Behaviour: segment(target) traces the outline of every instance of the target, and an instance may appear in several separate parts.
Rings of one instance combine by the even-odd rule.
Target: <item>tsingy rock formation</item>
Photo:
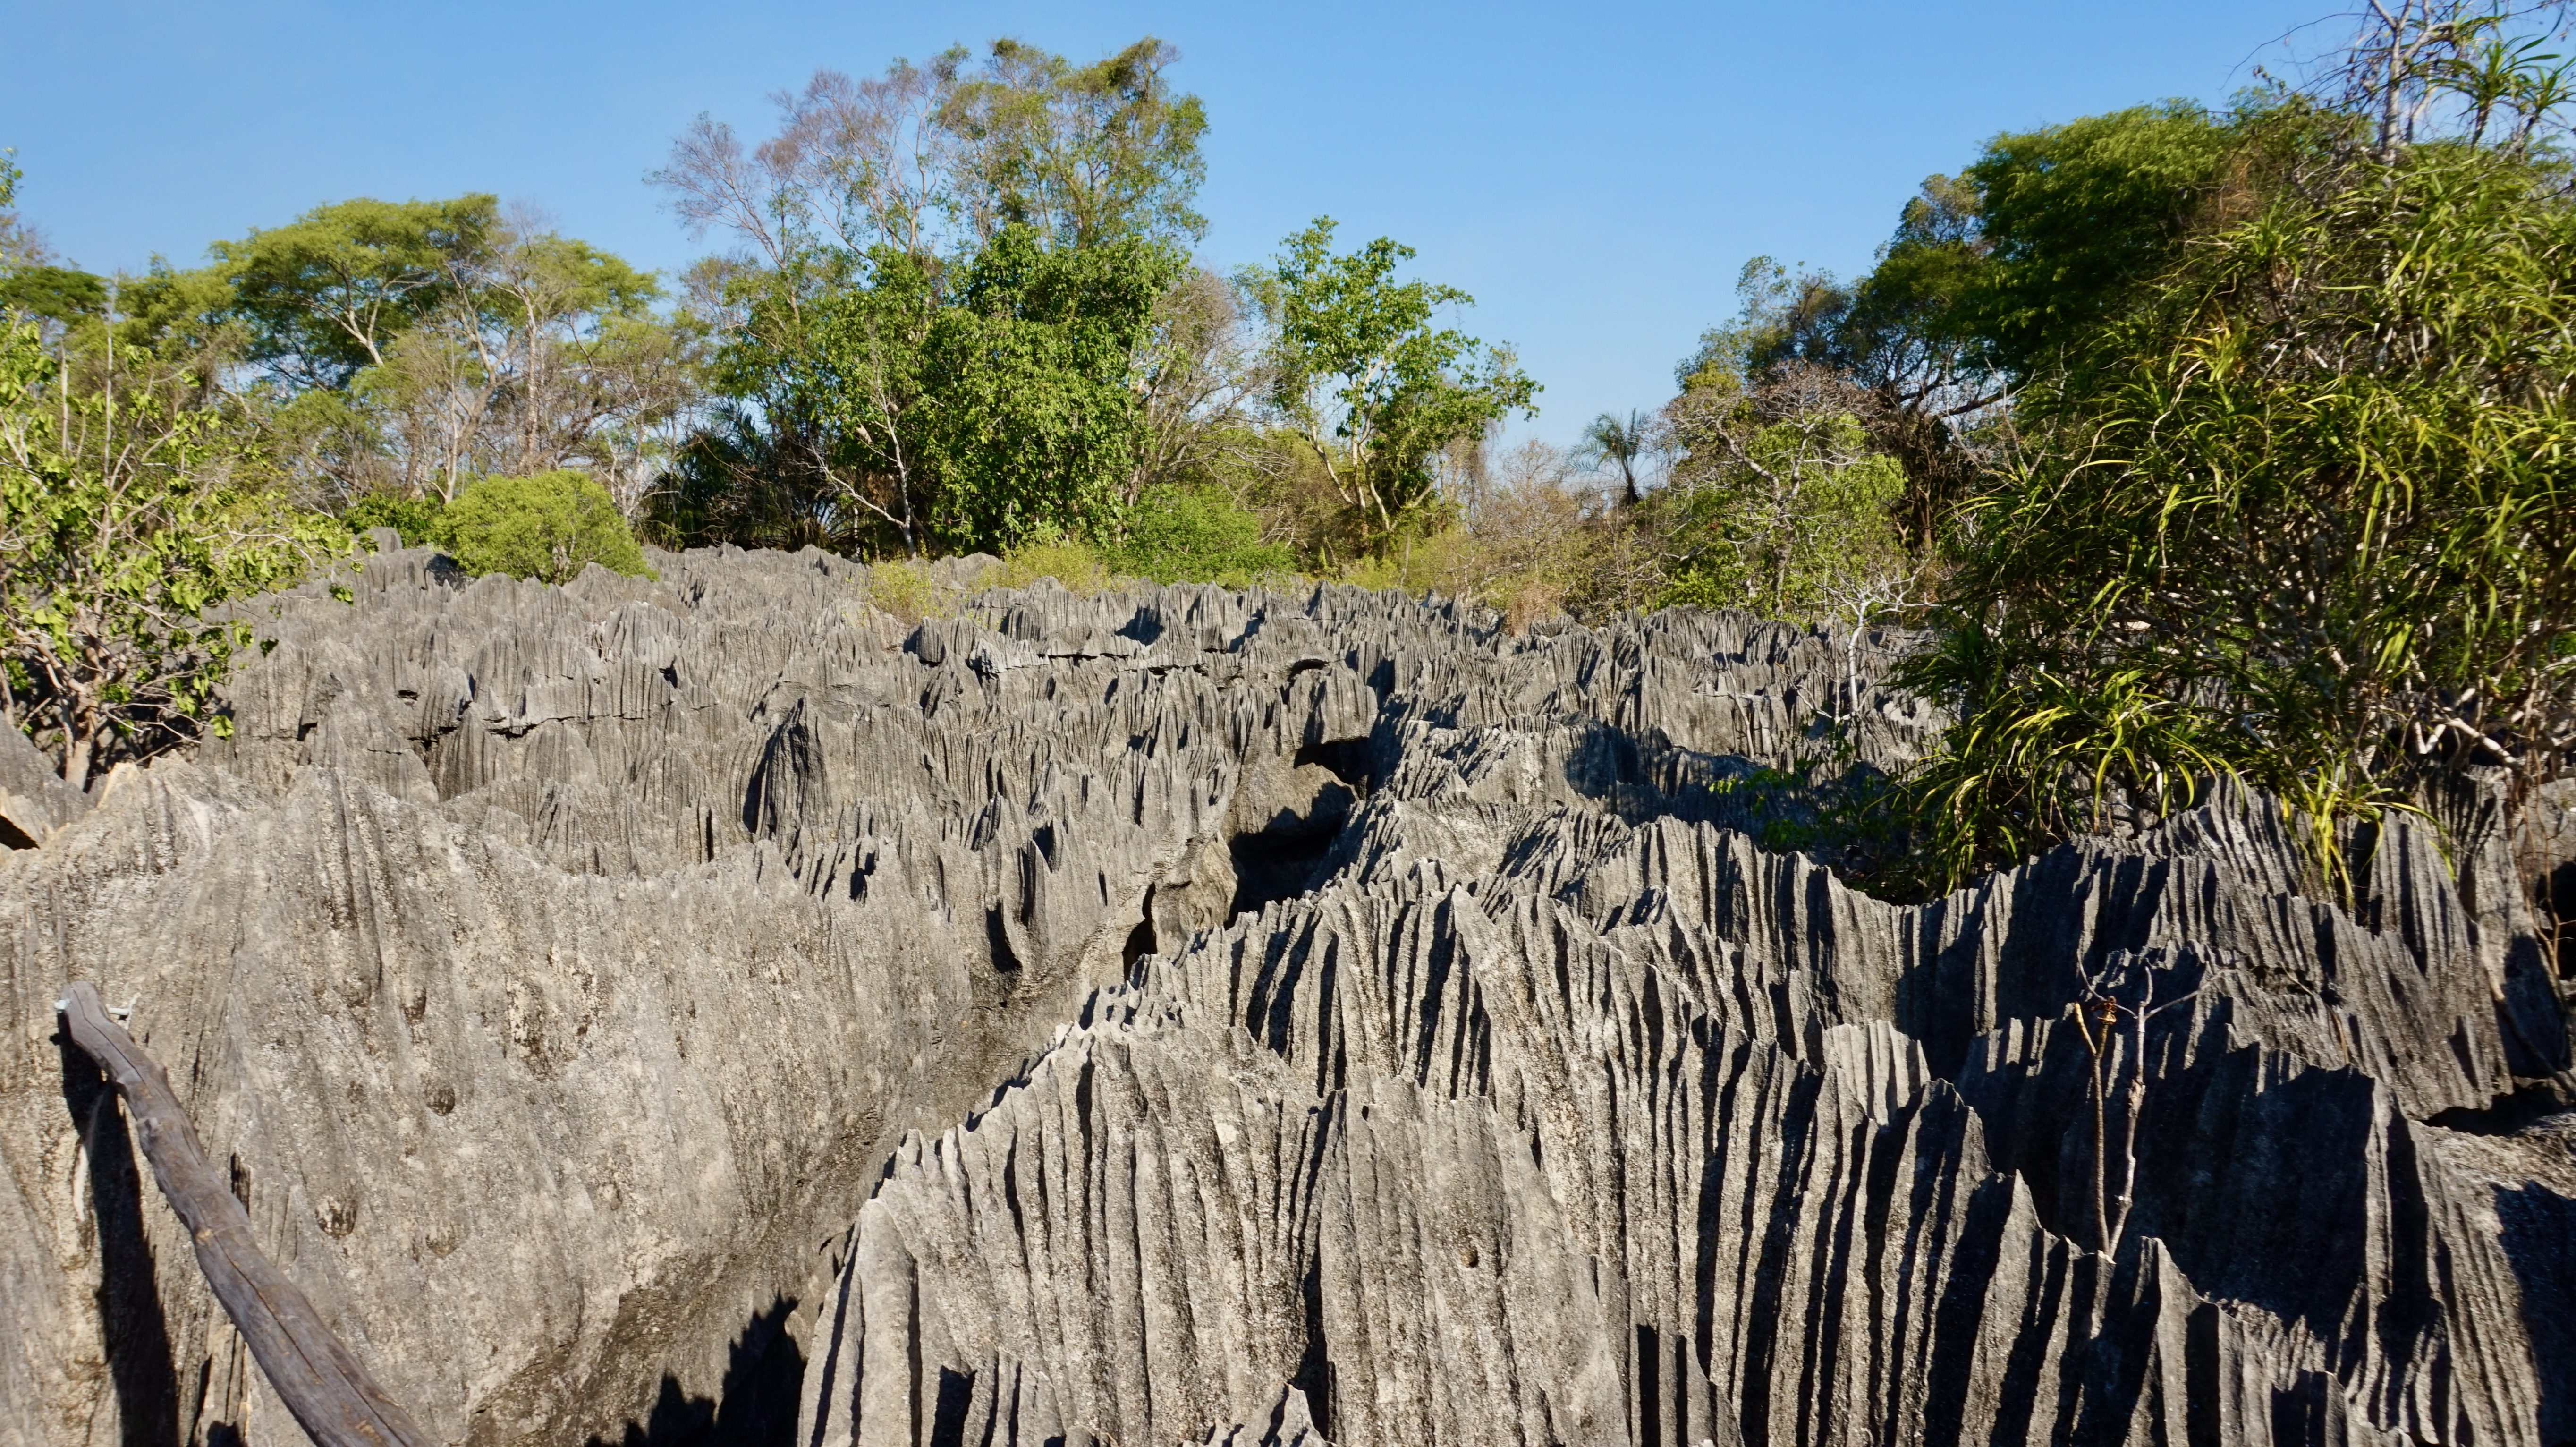
[[[52,991],[92,979],[164,1063],[279,1258],[430,1432],[456,1442],[1142,1443],[2558,1442],[2576,1435],[2576,1180],[2563,969],[2517,881],[2550,868],[2550,800],[2507,816],[2474,781],[2354,841],[2351,889],[2322,889],[2273,804],[2230,794],[2130,838],[2084,842],[1919,908],[1872,900],[1797,853],[1782,770],[1903,767],[1940,721],[1880,683],[1896,641],[1680,611],[1520,638],[1480,611],[1341,589],[986,592],[917,624],[872,608],[866,570],[823,555],[658,555],[658,580],[465,581],[424,551],[374,557],[344,603],[310,588],[258,624],[274,646],[229,687],[231,736],[42,806],[44,834],[0,861],[0,980],[22,1032],[0,1067],[0,1312],[0,1441],[292,1440],[139,1177],[110,1097],[53,1036]],[[2102,1022],[2070,1008],[2089,989],[2162,1009]]]

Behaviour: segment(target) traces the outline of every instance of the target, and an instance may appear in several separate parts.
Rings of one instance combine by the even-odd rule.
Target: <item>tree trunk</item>
[[[66,749],[63,766],[63,777],[73,788],[85,791],[92,761],[97,727],[94,713],[85,715],[75,712],[66,731]]]

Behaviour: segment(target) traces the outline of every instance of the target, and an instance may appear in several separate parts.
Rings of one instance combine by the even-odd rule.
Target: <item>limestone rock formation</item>
[[[0,782],[0,850],[32,849],[56,829],[78,818],[87,808],[87,797],[57,775],[52,761],[16,728],[0,730]]]
[[[1880,681],[1900,638],[1839,638],[1697,611],[1515,638],[1483,611],[1348,590],[993,591],[911,623],[870,606],[867,569],[831,557],[720,551],[656,556],[658,579],[466,580],[425,550],[374,556],[342,603],[315,586],[257,615],[269,651],[230,683],[231,736],[62,799],[0,776],[27,846],[0,857],[0,980],[21,1032],[0,1069],[0,1443],[294,1439],[203,1290],[95,1072],[54,1037],[53,991],[92,979],[165,1065],[274,1253],[425,1428],[449,1442],[1152,1443],[2559,1442],[2576,1438],[2576,1169],[2566,965],[2517,881],[2550,874],[2576,833],[2473,782],[2351,844],[2367,865],[2346,893],[2319,888],[2271,802],[2231,795],[2127,838],[2085,841],[1923,907],[1890,906],[1761,841],[1779,806],[1760,769],[1903,766],[1940,720]],[[2165,1007],[2104,1033],[2069,1008],[2090,984]]]

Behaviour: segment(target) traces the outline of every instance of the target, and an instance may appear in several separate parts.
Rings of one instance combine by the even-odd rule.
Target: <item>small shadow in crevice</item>
[[[74,1129],[81,1134],[88,1166],[90,1207],[99,1257],[100,1283],[96,1295],[107,1365],[116,1399],[122,1447],[175,1447],[180,1435],[178,1378],[172,1345],[157,1286],[155,1260],[145,1229],[144,1184],[122,1109],[105,1072],[67,1037],[54,1037],[62,1056],[63,1098]]]
[[[1140,919],[1130,932],[1122,946],[1122,967],[1132,972],[1139,959],[1158,952],[1158,940],[1153,921],[1153,887],[1149,884],[1140,903]]]
[[[768,1310],[753,1314],[731,1348],[727,1371],[714,1398],[685,1394],[674,1377],[665,1374],[654,1404],[642,1421],[629,1422],[620,1439],[593,1438],[589,1447],[786,1447],[794,1441],[804,1360],[801,1348],[787,1324],[796,1302],[779,1296]]]

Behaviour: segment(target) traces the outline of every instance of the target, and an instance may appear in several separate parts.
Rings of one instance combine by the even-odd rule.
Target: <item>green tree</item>
[[[1624,418],[1614,413],[1601,413],[1585,427],[1574,457],[1578,465],[1593,468],[1616,466],[1622,480],[1622,503],[1632,507],[1643,500],[1636,469],[1655,448],[1655,421],[1643,412],[1632,411]]]
[[[525,477],[488,477],[467,488],[441,510],[434,525],[438,541],[469,574],[501,573],[556,584],[571,582],[591,563],[631,576],[652,576],[633,534],[604,487],[579,470],[561,469]]]
[[[384,366],[391,338],[429,319],[461,289],[461,272],[486,254],[500,225],[498,203],[491,195],[477,194],[439,202],[388,202],[364,198],[317,207],[286,226],[256,231],[242,240],[214,243],[215,269],[233,288],[231,306],[250,328],[249,360],[269,367],[297,388],[343,389],[362,368]]]
[[[349,478],[353,485],[450,498],[467,479],[485,472],[527,475],[580,461],[625,494],[620,504],[633,512],[645,481],[619,465],[628,459],[610,443],[616,429],[662,422],[687,403],[694,359],[684,333],[652,315],[656,280],[615,256],[521,218],[496,225],[480,253],[457,261],[445,299],[381,348],[381,361],[356,373],[342,398],[374,437],[383,472]],[[321,411],[341,400],[315,397],[307,404]]]
[[[1169,247],[1132,239],[1049,252],[1032,227],[1006,226],[968,268],[956,302],[937,319],[926,349],[925,370],[931,401],[931,444],[939,470],[939,501],[933,524],[943,544],[960,549],[1009,547],[1051,531],[1100,538],[1114,527],[1118,497],[1144,446],[1144,422],[1130,383],[1131,364],[1150,327],[1155,300],[1184,274],[1185,262]]]
[[[1133,374],[1148,434],[1143,453],[1125,491],[1130,504],[1156,486],[1203,489],[1261,456],[1254,409],[1269,387],[1257,330],[1245,325],[1248,308],[1240,283],[1200,268],[1157,298],[1150,335],[1139,351]]]
[[[248,624],[218,607],[292,581],[311,565],[351,546],[345,529],[245,482],[249,461],[214,413],[175,406],[170,399],[189,390],[148,351],[114,346],[76,372],[72,356],[47,345],[35,325],[13,315],[0,322],[0,659],[0,699],[15,727],[60,733],[65,780],[84,787],[103,743],[113,738],[131,753],[147,753],[208,723],[207,705],[235,653],[251,642]]]
[[[2119,313],[2136,288],[2169,270],[2243,140],[2243,119],[2218,116],[2190,102],[2170,101],[1996,138],[1963,177],[1976,193],[1978,225],[1985,263],[1958,299],[1967,314],[1946,324],[1975,336],[1988,365],[2025,379],[2055,364]]]
[[[444,201],[391,203],[364,198],[316,208],[289,225],[214,244],[212,265],[183,271],[161,263],[120,285],[120,339],[190,360],[210,391],[261,429],[264,449],[297,478],[304,495],[338,505],[373,492],[447,498],[467,479],[488,472],[529,473],[580,461],[636,510],[663,450],[653,440],[693,399],[697,357],[692,332],[656,316],[657,280],[610,253],[557,233],[531,212],[504,213],[487,194]]]
[[[930,346],[944,317],[941,267],[916,254],[882,243],[868,252],[866,279],[826,292],[813,304],[812,351],[787,385],[811,392],[810,410],[836,445],[816,458],[830,500],[854,506],[890,530],[906,555],[918,557],[932,538],[932,519],[939,506],[940,439],[932,434]]]
[[[729,125],[702,114],[674,143],[668,162],[650,175],[694,237],[722,229],[743,243],[750,268],[782,274],[819,251],[856,257],[884,244],[926,258],[964,259],[1014,224],[1030,226],[1047,248],[1080,248],[1126,239],[1182,244],[1202,234],[1206,222],[1191,208],[1205,169],[1199,146],[1206,122],[1199,99],[1174,91],[1165,73],[1178,54],[1165,42],[1147,37],[1086,67],[1010,38],[994,41],[980,67],[964,47],[954,47],[921,68],[897,59],[881,77],[856,79],[832,70],[818,71],[801,92],[779,95],[780,127],[767,141],[748,147]]]
[[[1030,226],[1050,246],[1081,248],[1127,239],[1181,242],[1203,235],[1206,222],[1191,206],[1205,171],[1198,144],[1207,124],[1198,98],[1173,92],[1163,72],[1178,56],[1172,45],[1149,36],[1088,66],[1075,67],[1062,57],[1009,38],[993,41],[980,75],[953,70],[938,107],[937,124],[956,142],[961,174],[949,189],[977,237],[988,241],[1012,223]]]
[[[30,317],[46,319],[67,326],[103,316],[108,308],[107,279],[74,269],[46,265],[24,266],[0,276],[0,308]]]
[[[1853,282],[1755,257],[1739,278],[1740,313],[1703,336],[1701,348],[1679,368],[1685,379],[1716,361],[1751,379],[1790,362],[1832,369],[1871,394],[1860,415],[1875,449],[1899,460],[1908,480],[1897,514],[1914,547],[1931,546],[1951,511],[1976,490],[2000,437],[2004,403],[2012,390],[2066,362],[2100,326],[2115,318],[2180,257],[2187,240],[2215,226],[2231,184],[2243,188],[2257,137],[2283,131],[2277,107],[2258,100],[2223,116],[2186,102],[2167,102],[1993,139],[1961,175],[1927,177],[1867,275]]]
[[[1436,308],[1471,304],[1473,299],[1457,288],[1418,281],[1396,282],[1395,270],[1416,253],[1384,237],[1341,257],[1330,251],[1335,222],[1320,218],[1287,241],[1266,294],[1276,336],[1270,399],[1277,416],[1309,447],[1359,526],[1363,549],[1380,553],[1416,522],[1437,496],[1436,462],[1452,444],[1476,440],[1514,409],[1533,416],[1538,385],[1519,371],[1506,348],[1489,349],[1457,330],[1432,325]]]
[[[700,265],[694,302],[722,338],[708,373],[721,400],[681,451],[673,484],[657,501],[656,522],[671,538],[859,550],[1010,546],[1054,530],[1094,536],[1115,529],[1115,508],[1156,461],[1191,449],[1163,446],[1178,419],[1157,407],[1147,342],[1161,296],[1186,274],[1175,243],[1204,225],[1188,206],[1200,178],[1201,107],[1165,80],[1171,49],[1149,38],[1087,68],[1010,40],[997,43],[980,69],[962,49],[864,81],[820,71],[800,94],[783,97],[779,133],[749,148],[725,125],[701,116],[654,176],[694,235],[721,228],[744,243],[737,258]],[[1139,415],[1168,425],[1139,437]]]
[[[1870,392],[1872,405],[1866,417],[1874,446],[1901,462],[1908,487],[1896,514],[1913,547],[1926,550],[1936,544],[1945,519],[1979,485],[2001,437],[2011,378],[1996,368],[1976,329],[1967,301],[1989,271],[1978,192],[1965,180],[1934,174],[1908,201],[1873,270],[1850,289],[1847,309],[1836,317],[1829,361]]]
[[[1668,603],[1742,607],[1773,618],[1816,621],[1851,609],[1853,599],[1889,592],[1886,582],[1912,571],[1890,514],[1905,485],[1896,461],[1871,450],[1867,431],[1854,413],[1868,401],[1851,383],[1812,363],[1778,367],[1751,385],[1727,368],[1710,366],[1667,409],[1666,426],[1681,451],[1670,485],[1654,498],[1655,523],[1667,540]]]

